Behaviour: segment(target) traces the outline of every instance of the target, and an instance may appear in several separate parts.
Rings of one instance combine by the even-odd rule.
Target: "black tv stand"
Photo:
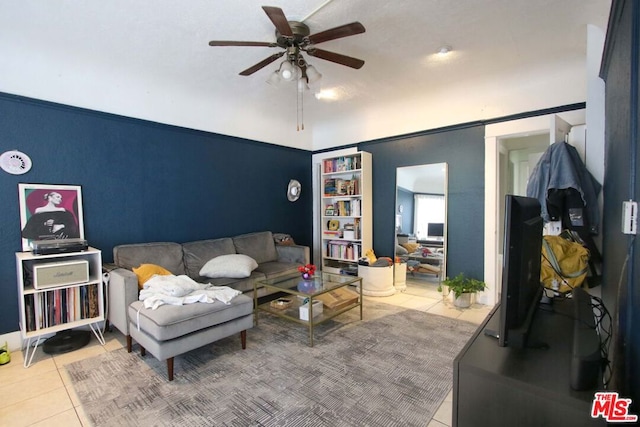
[[[484,335],[487,336],[497,339],[499,339],[499,333],[497,330],[489,329],[484,329]]]
[[[572,343],[574,331],[574,303],[571,299],[554,301],[553,306],[538,307],[529,337],[529,343],[544,342],[549,348],[522,348],[500,347],[492,333],[499,328],[500,306],[496,307],[472,337],[454,361],[453,408],[453,426],[549,426],[578,427],[607,425],[602,418],[594,419],[590,417],[591,406],[596,389],[603,387],[599,378],[596,387],[586,390],[573,390],[571,386],[571,366],[573,355]]]

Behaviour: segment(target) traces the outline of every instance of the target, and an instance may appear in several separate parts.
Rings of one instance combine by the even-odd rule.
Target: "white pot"
[[[464,293],[459,296],[459,297],[454,299],[454,305],[457,307],[461,308],[465,308],[470,307],[471,303],[471,299],[472,293]]]

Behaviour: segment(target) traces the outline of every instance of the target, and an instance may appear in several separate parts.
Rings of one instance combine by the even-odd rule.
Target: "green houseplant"
[[[468,278],[462,272],[453,278],[448,277],[443,280],[441,285],[439,286],[438,291],[442,292],[444,288],[446,294],[443,293],[444,296],[448,295],[453,291],[454,299],[454,304],[459,307],[469,307],[471,303],[471,294],[482,291],[487,287],[484,281],[473,278]]]

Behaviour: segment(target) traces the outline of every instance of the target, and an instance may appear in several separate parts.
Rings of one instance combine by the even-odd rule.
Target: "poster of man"
[[[81,186],[32,184],[24,184],[20,183],[19,188],[21,223],[22,249],[26,251],[31,249],[31,242],[35,240],[52,240],[74,238],[84,238],[84,230],[82,212]]]

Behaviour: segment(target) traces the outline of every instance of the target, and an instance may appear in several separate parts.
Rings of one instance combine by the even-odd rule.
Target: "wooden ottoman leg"
[[[167,359],[168,381],[173,381],[174,377],[174,357],[172,357]]]
[[[126,335],[127,352],[130,353],[131,353],[132,349],[132,338],[130,335]]]
[[[146,349],[144,347],[140,346],[140,352],[141,356],[145,356],[146,354]]]
[[[246,349],[246,342],[247,332],[248,331],[244,330],[240,332],[241,337],[241,341],[242,349]]]

